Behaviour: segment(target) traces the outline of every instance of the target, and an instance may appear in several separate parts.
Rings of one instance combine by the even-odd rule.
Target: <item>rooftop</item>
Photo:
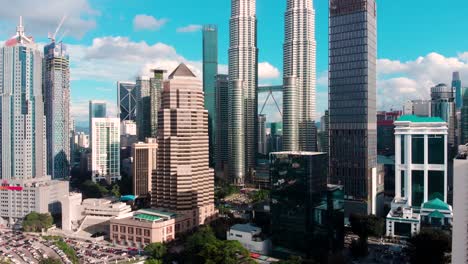
[[[139,210],[138,213],[145,214],[154,215],[162,217],[174,218],[178,215],[176,213],[164,210],[154,209],[141,209],[143,210]]]
[[[183,63],[182,63],[169,75],[169,79],[173,79],[175,77],[196,77],[194,73]]]
[[[144,214],[137,214],[133,216],[135,217],[134,218],[138,220],[144,220],[152,222],[158,221],[162,219],[163,218],[154,215]]]
[[[397,119],[396,122],[404,122],[423,123],[444,123],[446,122],[442,119],[438,117],[424,117],[413,115],[404,115]]]
[[[423,204],[422,207],[424,209],[442,210],[450,211],[450,207],[449,205],[438,198],[433,199]]]
[[[237,224],[233,226],[230,229],[237,231],[249,233],[254,233],[261,232],[261,228],[254,226],[250,224]]]

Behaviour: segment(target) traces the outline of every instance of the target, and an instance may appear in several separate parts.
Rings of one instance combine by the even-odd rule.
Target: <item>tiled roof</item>
[[[437,198],[434,199],[429,201],[423,204],[422,208],[425,209],[443,210],[450,210],[450,208],[448,204]]]

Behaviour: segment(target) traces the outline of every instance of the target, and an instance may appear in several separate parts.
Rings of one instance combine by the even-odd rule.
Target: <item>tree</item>
[[[378,237],[384,235],[384,227],[385,223],[384,223],[383,219],[377,217],[373,215],[367,216],[368,215],[350,214],[350,220],[351,228],[354,234],[358,235],[362,239],[367,240],[369,236],[374,236]]]
[[[155,260],[159,260],[163,259],[167,252],[167,250],[164,244],[160,243],[151,243],[144,248],[144,252],[148,255],[153,259]]]
[[[427,264],[431,264],[450,263],[450,259],[447,259],[446,254],[451,251],[451,237],[441,230],[435,229],[425,229],[418,234],[409,239],[409,245],[407,249],[408,256],[410,257],[410,262],[416,264],[422,263]]]
[[[112,187],[111,191],[110,191],[113,196],[117,198],[119,198],[121,196],[120,189],[119,185],[115,184]]]
[[[367,240],[360,238],[356,240],[352,240],[350,247],[350,251],[352,256],[355,258],[359,258],[364,257],[368,255],[368,244]]]
[[[22,224],[23,228],[24,231],[29,232],[39,232],[43,230],[41,229],[46,229],[50,228],[53,224],[53,220],[52,216],[48,213],[42,214],[40,214],[36,212],[32,212],[25,216],[25,217]]]
[[[106,195],[108,194],[108,190],[104,187],[90,180],[88,180],[84,182],[80,188],[81,191],[85,199],[86,198],[101,198]]]
[[[54,258],[46,258],[41,260],[40,259],[39,264],[59,264],[63,263],[58,259]]]
[[[160,260],[152,259],[148,259],[143,263],[146,264],[162,264],[164,263]]]
[[[301,257],[297,256],[292,256],[287,260],[283,260],[276,263],[278,264],[302,264],[303,261]]]

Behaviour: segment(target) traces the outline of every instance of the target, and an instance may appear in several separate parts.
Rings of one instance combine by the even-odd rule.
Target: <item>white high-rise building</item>
[[[230,38],[229,59],[229,155],[229,173],[232,180],[236,185],[244,185],[244,181],[247,174],[255,169],[257,146],[257,120],[258,104],[257,90],[258,78],[257,73],[258,65],[256,0],[231,0]]]
[[[284,100],[283,109],[284,123],[283,147],[285,151],[316,151],[317,140],[315,124],[316,92],[316,52],[315,29],[315,11],[313,8],[312,0],[287,0],[287,7],[285,15],[285,42],[283,47],[284,73],[284,84],[283,88]]]
[[[93,137],[91,138],[92,158],[91,164],[92,178],[94,182],[105,180],[109,183],[111,183],[121,179],[120,170],[120,118],[92,118],[92,133]]]
[[[467,153],[461,153],[458,159],[454,159],[454,212],[452,250],[452,263],[468,263],[468,187],[468,164]]]
[[[0,180],[15,180],[46,177],[46,133],[42,87],[43,55],[31,37],[26,36],[24,30],[21,19],[15,36],[5,42],[4,46],[0,50]]]

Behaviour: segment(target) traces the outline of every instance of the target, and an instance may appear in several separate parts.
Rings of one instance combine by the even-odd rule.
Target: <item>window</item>
[[[142,231],[141,228],[136,228],[136,234],[138,235],[142,235]]]
[[[128,232],[129,234],[133,234],[134,230],[133,231],[133,227],[128,227]]]
[[[150,235],[150,230],[149,229],[145,229],[144,232],[144,236],[149,237]]]
[[[438,198],[443,201],[445,200],[444,181],[445,172],[443,171],[429,171],[428,174],[428,196],[429,200],[433,199]]]
[[[401,135],[401,164],[406,164],[405,157],[405,135]]]
[[[442,135],[430,135],[428,138],[428,148],[429,146],[428,153],[428,160],[429,164],[444,164],[445,162],[445,149],[444,136]]]
[[[118,232],[118,226],[117,225],[113,225],[112,228],[112,229],[114,232]]]
[[[412,138],[412,163],[415,164],[424,164],[424,154],[425,150],[424,145],[424,135],[413,135]]]
[[[125,233],[126,231],[126,227],[122,226],[120,228],[120,233]]]
[[[242,235],[237,234],[234,236],[241,238],[242,238]]]
[[[415,207],[421,207],[422,204],[424,199],[424,171],[412,171],[412,205]]]

